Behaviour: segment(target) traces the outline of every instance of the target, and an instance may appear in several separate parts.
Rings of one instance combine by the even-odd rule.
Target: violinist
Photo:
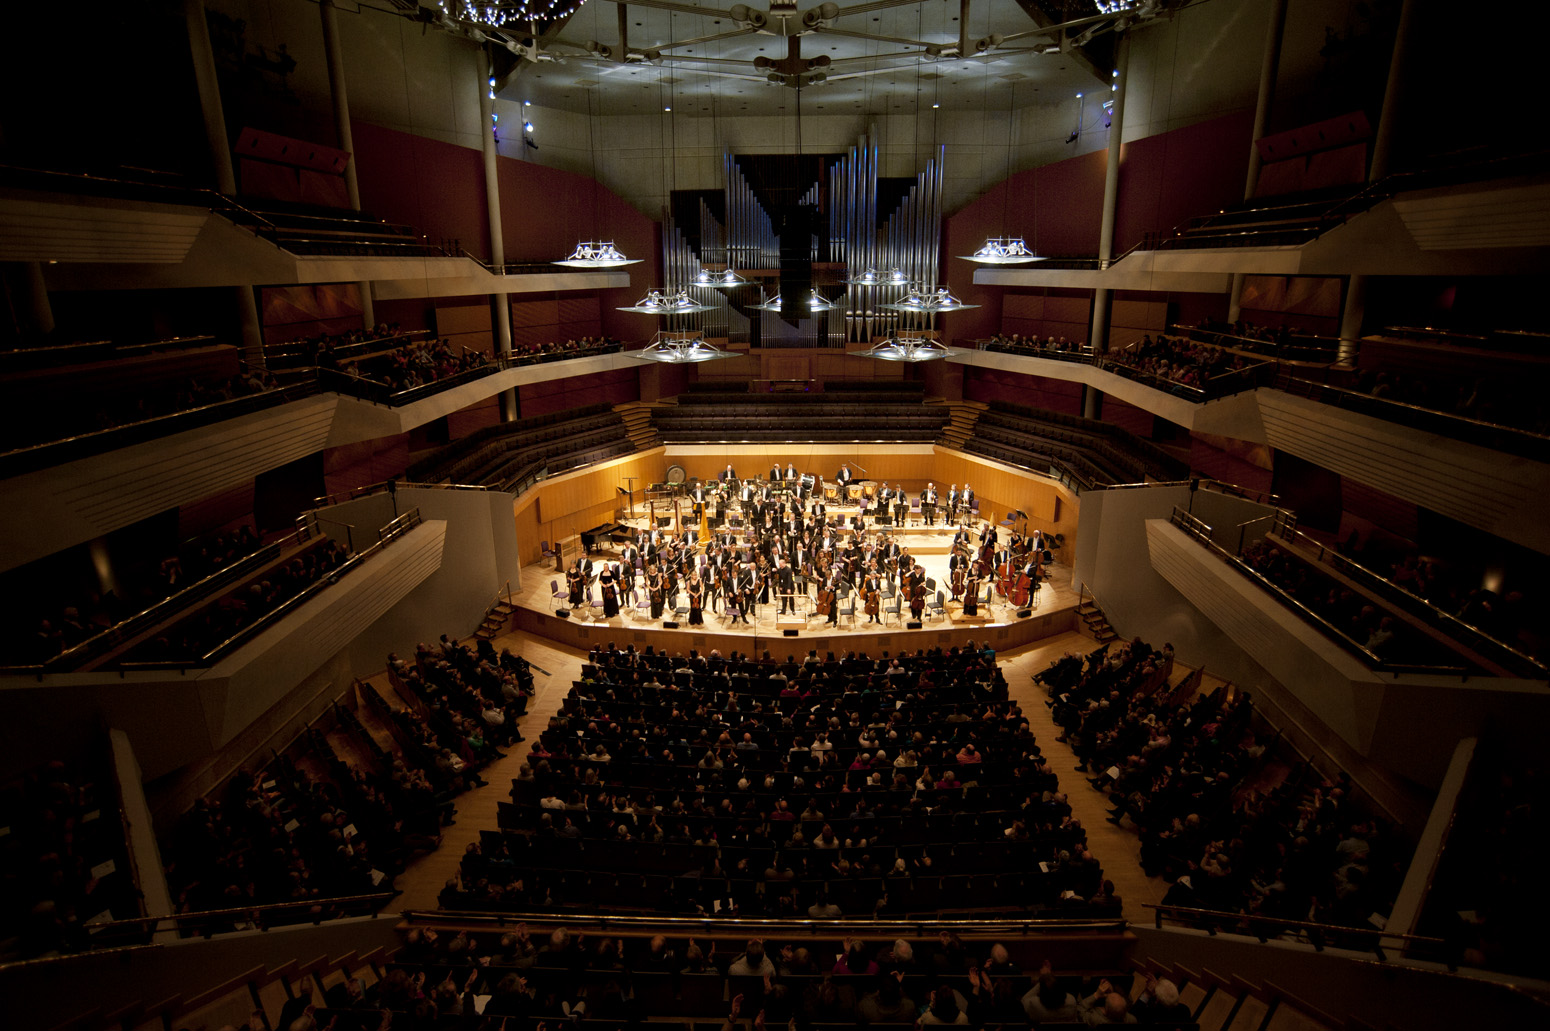
[[[977,611],[981,581],[977,570],[971,570],[965,586],[962,611],[965,616],[977,616]]]
[[[666,596],[665,585],[665,577],[653,566],[648,569],[647,578],[651,619],[661,619]]]
[[[618,591],[615,574],[611,563],[604,563],[599,578],[599,584],[604,612],[604,618],[612,618],[619,614]]]
[[[703,625],[702,607],[705,593],[703,584],[697,574],[691,573],[687,583],[688,605],[689,609],[688,622],[690,626],[699,626]]]
[[[568,601],[571,608],[578,608],[583,602],[586,576],[583,570],[581,560],[578,558],[566,573],[568,592]]]

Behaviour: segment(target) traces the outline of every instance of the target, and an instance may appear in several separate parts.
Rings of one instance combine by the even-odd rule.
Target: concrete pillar
[[[1127,84],[1130,35],[1126,31],[1117,38],[1114,67],[1118,74],[1113,84],[1118,87],[1112,92],[1114,101],[1110,119],[1109,139],[1098,250],[1099,268],[1107,268],[1113,256],[1114,231]],[[1104,287],[1095,290],[1089,342],[1096,353],[1107,351],[1110,309],[1112,304],[1112,292]]]
[[[1398,121],[1408,80],[1407,71],[1410,46],[1415,33],[1418,5],[1415,0],[1403,0],[1378,124],[1374,142],[1368,181],[1377,181],[1390,173],[1395,142],[1400,127]]]
[[[39,338],[46,338],[52,335],[56,327],[52,312],[51,301],[43,273],[42,263],[34,261],[23,263],[27,287],[27,318],[28,326]]]
[[[215,62],[210,39],[203,0],[184,0],[183,4],[205,132],[214,170],[217,190],[224,195],[231,196],[236,192],[234,169],[224,117]]]
[[[490,74],[487,64],[480,64],[484,71],[478,83],[485,192],[491,251],[490,260],[499,275],[505,260],[498,178],[498,154],[494,132],[493,101],[489,80]],[[491,295],[490,303],[496,354],[504,357],[512,354],[512,344],[509,303],[506,294]],[[517,419],[517,396],[515,388],[501,393],[500,404],[503,422]]]
[[[361,204],[353,146],[347,87],[338,32],[337,11],[333,0],[319,0],[323,39],[336,129],[337,146],[348,153],[344,174],[348,200],[352,210],[361,211]],[[367,281],[358,283],[363,327],[369,329],[376,324],[371,284]]]
[[[1268,112],[1274,96],[1277,72],[1283,39],[1287,0],[1271,0],[1271,9],[1263,55],[1253,126],[1251,132],[1251,144],[1244,196],[1245,201],[1253,197],[1262,161],[1256,141],[1265,135]],[[1240,316],[1240,301],[1244,278],[1244,273],[1233,273],[1229,295],[1228,322],[1236,322]]]
[[[184,12],[203,121],[218,192],[227,196],[234,196],[237,190],[233,163],[203,0],[184,0]],[[251,367],[262,368],[264,364],[261,327],[253,289],[248,286],[233,287],[241,331],[241,351],[245,362]]]
[[[1395,141],[1399,128],[1398,121],[1407,82],[1406,74],[1410,45],[1415,33],[1418,4],[1413,0],[1403,0],[1379,121],[1375,137],[1369,175],[1370,182],[1384,178],[1391,170]],[[1365,316],[1365,299],[1367,291],[1367,275],[1356,274],[1349,277],[1342,316],[1338,355],[1341,360],[1354,360]]]

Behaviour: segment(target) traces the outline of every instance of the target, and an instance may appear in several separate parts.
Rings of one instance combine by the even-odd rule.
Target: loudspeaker
[[[911,620],[906,622],[905,627],[908,630],[917,630],[922,629],[923,625],[922,622]]]
[[[797,629],[785,629],[782,634],[786,637],[797,637],[799,632]]]
[[[1032,609],[1030,608],[1017,610],[1016,614],[1017,618],[1022,619],[1029,618],[1032,614]]]
[[[666,620],[662,624],[663,628],[668,629],[678,629],[679,625],[676,621]]]
[[[570,611],[565,609],[557,609],[554,614],[557,618],[564,619],[568,619],[570,615]]]

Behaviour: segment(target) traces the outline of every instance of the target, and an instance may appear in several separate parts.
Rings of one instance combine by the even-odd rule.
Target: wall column
[[[183,6],[204,126],[218,192],[226,196],[234,196],[237,190],[233,163],[220,94],[219,85],[203,0],[184,0]],[[241,351],[244,361],[251,367],[260,368],[264,366],[262,331],[253,287],[243,285],[233,288],[241,332]]]
[[[27,288],[27,313],[30,329],[40,338],[49,338],[54,332],[56,325],[52,311],[51,302],[44,276],[42,262],[33,261],[24,263],[24,270]]]
[[[1395,140],[1398,133],[1398,119],[1407,82],[1406,69],[1417,16],[1415,0],[1403,0],[1380,116],[1374,141],[1368,182],[1374,182],[1387,176],[1391,170]],[[1365,316],[1365,299],[1367,291],[1367,275],[1354,274],[1349,277],[1341,322],[1338,358],[1343,360],[1355,357]]]
[[[480,65],[485,69],[478,83],[486,202],[490,241],[490,262],[497,275],[502,274],[505,260],[498,178],[498,154],[494,132],[493,101],[488,63]],[[495,294],[489,297],[496,354],[508,357],[512,352],[509,297],[505,294]],[[514,388],[499,395],[502,421],[514,421],[517,417],[517,394]]]
[[[338,36],[337,11],[333,0],[319,0],[323,39],[336,130],[337,146],[348,154],[343,174],[351,210],[361,211],[361,204],[355,159],[347,89],[341,49]],[[363,328],[370,329],[376,325],[371,285],[369,281],[358,282]]]
[[[1254,196],[1262,160],[1256,141],[1265,135],[1269,108],[1273,99],[1283,38],[1287,0],[1272,0],[1251,137],[1249,161],[1244,196],[1245,202]],[[1244,273],[1234,272],[1232,276],[1228,305],[1228,321],[1236,323],[1240,316],[1240,302],[1244,279]]]
[[[1124,112],[1127,89],[1130,37],[1127,31],[1118,36],[1115,55],[1116,90],[1112,91],[1114,101],[1110,119],[1109,139],[1098,250],[1099,269],[1107,268],[1113,257],[1113,240],[1119,178],[1119,168],[1124,121]],[[1099,287],[1095,292],[1091,318],[1090,343],[1095,353],[1107,351],[1110,312],[1112,305],[1112,290]],[[1084,410],[1097,408],[1098,400],[1084,401]]]

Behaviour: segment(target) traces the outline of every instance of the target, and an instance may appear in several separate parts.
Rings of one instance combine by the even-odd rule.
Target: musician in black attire
[[[796,609],[794,597],[795,587],[795,574],[788,561],[782,557],[776,573],[776,585],[780,600],[779,614],[794,613]]]

